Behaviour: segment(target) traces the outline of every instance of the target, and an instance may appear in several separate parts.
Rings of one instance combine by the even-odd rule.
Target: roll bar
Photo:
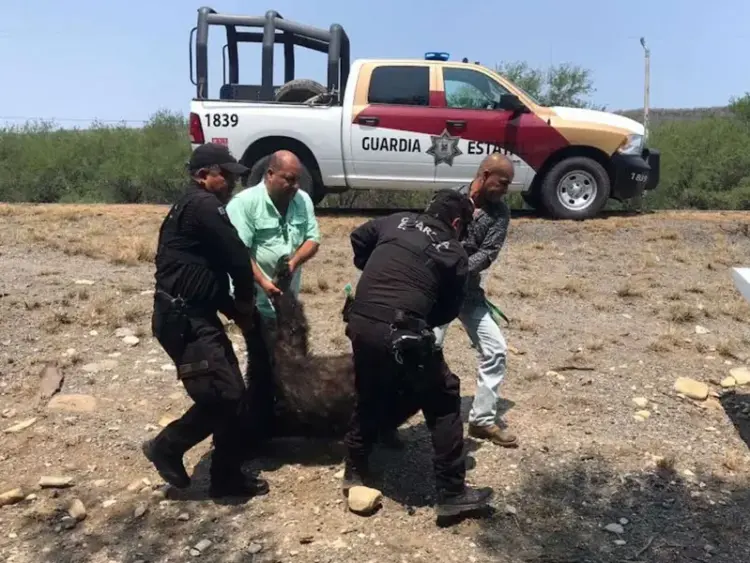
[[[274,96],[273,71],[274,45],[278,42],[284,43],[284,82],[293,81],[295,74],[294,46],[297,46],[328,54],[327,72],[328,90],[336,93],[340,102],[347,84],[350,68],[350,44],[348,36],[340,24],[332,24],[328,30],[314,27],[284,19],[277,11],[269,10],[263,17],[220,14],[211,8],[205,6],[198,9],[197,26],[190,32],[190,80],[196,87],[196,99],[208,98],[208,63],[207,50],[209,26],[225,26],[227,37],[224,54],[228,60],[228,75],[230,84],[238,84],[239,77],[238,43],[262,43],[262,57],[260,97],[262,101],[272,101]],[[262,32],[237,31],[238,27],[262,28]],[[195,79],[193,72],[193,36],[195,36]]]

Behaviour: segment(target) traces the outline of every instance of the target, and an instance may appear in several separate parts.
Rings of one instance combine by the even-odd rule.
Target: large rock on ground
[[[681,377],[676,380],[674,387],[675,391],[686,396],[686,397],[697,400],[705,400],[709,394],[709,388],[707,384],[689,378]]]
[[[97,407],[97,401],[92,395],[76,394],[61,394],[52,398],[47,405],[50,410],[78,413],[83,413],[94,412]]]

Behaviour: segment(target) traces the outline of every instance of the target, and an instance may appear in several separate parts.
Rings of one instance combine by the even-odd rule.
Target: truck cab
[[[198,43],[198,92],[191,106],[191,134],[194,145],[208,140],[223,142],[252,170],[245,183],[250,186],[259,184],[271,153],[280,149],[293,150],[300,158],[305,168],[301,185],[317,203],[328,193],[349,190],[434,190],[471,182],[483,157],[498,151],[513,161],[516,175],[509,190],[522,193],[530,206],[561,219],[583,219],[596,216],[609,199],[628,200],[656,187],[659,175],[659,152],[644,146],[644,129],[642,124],[618,114],[577,108],[546,107],[498,73],[479,64],[450,60],[448,53],[426,53],[423,59],[364,59],[348,64],[349,42],[343,28],[335,24],[328,30],[320,30],[285,20],[272,11],[263,18],[203,14],[203,23],[246,25],[263,23],[264,34],[227,32],[227,38],[263,41],[263,84],[258,87],[238,85],[238,73],[230,61],[230,80],[222,86],[219,100],[206,97],[207,79],[201,76],[201,51]],[[285,47],[293,42],[328,53],[328,85],[294,78],[293,64],[285,63],[285,85],[272,86],[273,51],[265,48],[286,33]],[[236,51],[229,42],[228,53]]]

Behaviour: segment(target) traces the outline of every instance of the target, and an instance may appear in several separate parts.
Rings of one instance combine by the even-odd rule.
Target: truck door
[[[445,109],[440,111],[444,120],[443,136],[449,148],[455,145],[451,159],[435,163],[437,183],[448,185],[466,183],[472,180],[482,159],[493,152],[500,152],[508,155],[514,163],[515,173],[511,190],[517,191],[525,188],[529,166],[518,154],[516,143],[518,131],[524,116],[514,117],[511,111],[496,108],[501,95],[511,93],[488,72],[463,66],[440,65],[438,74],[445,97]]]
[[[359,73],[353,104],[350,143],[352,174],[347,174],[350,185],[363,189],[377,188],[386,189],[435,189],[435,170],[433,158],[426,152],[430,145],[434,114],[430,103],[437,70],[429,63],[390,62],[386,63],[365,63]]]

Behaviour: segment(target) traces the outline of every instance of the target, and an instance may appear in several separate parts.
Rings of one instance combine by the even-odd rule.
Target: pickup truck
[[[208,8],[199,9],[198,24],[191,33],[191,79],[197,90],[190,107],[190,135],[193,148],[204,142],[223,142],[251,171],[242,184],[253,187],[261,181],[271,153],[282,148],[294,152],[305,166],[299,183],[317,205],[327,194],[353,190],[433,190],[471,182],[483,157],[496,151],[507,155],[516,166],[511,192],[520,192],[531,207],[559,219],[585,219],[597,216],[610,198],[622,201],[642,196],[644,191],[656,188],[659,178],[659,150],[644,147],[644,125],[621,115],[570,107],[545,107],[526,92],[496,72],[477,63],[450,60],[446,53],[427,53],[424,58],[391,60],[371,59],[349,61],[349,39],[337,23],[326,30],[291,22],[272,10],[263,17],[225,15]],[[210,25],[226,27],[227,43],[224,47],[224,82],[217,97],[208,97],[207,40]],[[328,85],[294,77],[294,45],[328,53]],[[262,42],[262,85],[239,84],[238,42]],[[285,44],[285,84],[273,84],[273,48],[276,41]],[[237,31],[238,27],[263,27],[263,33]],[[196,79],[193,78],[193,33],[195,37]]]

